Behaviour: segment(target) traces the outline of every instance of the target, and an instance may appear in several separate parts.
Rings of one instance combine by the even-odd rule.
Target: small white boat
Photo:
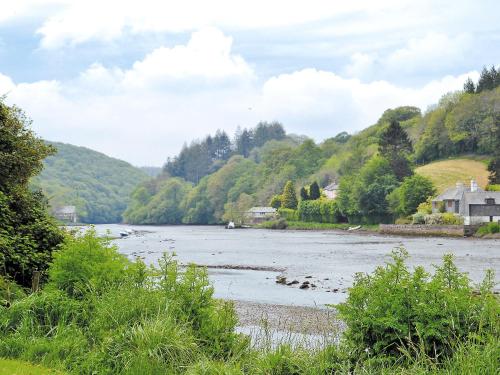
[[[235,229],[235,223],[231,221],[227,224],[226,229]]]
[[[126,231],[120,231],[120,233],[119,231],[120,237],[125,237],[129,236],[129,233]]]
[[[350,227],[346,230],[351,231],[357,230],[361,228],[361,225],[354,227]]]

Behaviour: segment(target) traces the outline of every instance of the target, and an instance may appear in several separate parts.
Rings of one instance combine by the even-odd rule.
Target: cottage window
[[[486,200],[486,204],[489,205],[494,205],[495,203],[495,199],[493,198],[487,198]]]
[[[453,201],[449,200],[448,203],[448,207],[451,208],[453,204]]]

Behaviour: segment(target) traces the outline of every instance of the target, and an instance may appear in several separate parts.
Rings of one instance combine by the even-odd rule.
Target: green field
[[[51,375],[64,374],[58,371],[52,370],[36,365],[31,364],[17,360],[5,359],[0,358],[0,375]]]
[[[469,159],[462,158],[458,159],[447,160],[434,162],[415,169],[417,173],[431,179],[438,191],[438,193],[441,193],[448,188],[455,186],[456,182],[460,181],[466,184],[469,184],[471,178],[475,179],[480,187],[484,189],[488,181],[488,171],[487,171],[485,162]]]

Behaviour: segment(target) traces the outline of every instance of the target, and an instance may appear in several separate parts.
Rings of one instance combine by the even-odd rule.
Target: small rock
[[[298,280],[294,280],[292,281],[287,283],[286,285],[290,286],[293,285],[300,283],[299,282]]]
[[[309,281],[305,281],[304,280],[303,285],[308,285],[311,283]]]
[[[303,283],[299,288],[301,289],[305,289],[309,288],[309,284],[307,284]]]
[[[332,291],[336,293],[340,290],[338,288],[334,288]]]
[[[331,279],[328,278],[324,278],[323,280],[327,281]]]
[[[313,282],[311,285],[312,288],[316,288],[316,286]]]
[[[305,277],[306,279],[313,278],[311,277],[313,276],[309,275]]]

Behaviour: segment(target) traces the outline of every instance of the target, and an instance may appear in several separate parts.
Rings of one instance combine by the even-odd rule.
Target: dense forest
[[[32,187],[41,188],[49,199],[50,207],[55,208],[66,205],[76,205],[79,221],[86,223],[114,223],[122,221],[122,214],[127,206],[130,194],[139,183],[148,179],[148,175],[144,172],[126,162],[109,157],[103,154],[86,148],[55,142],[47,142],[57,150],[55,154],[46,158],[42,172],[32,180]]]
[[[344,132],[317,144],[309,138],[286,134],[280,123],[260,123],[253,129],[239,130],[232,141],[225,132],[218,131],[215,135],[185,146],[178,156],[168,160],[161,174],[136,188],[124,216],[127,223],[157,224],[191,223],[203,224],[223,222],[225,212],[237,210],[242,211],[254,205],[269,205],[274,196],[281,194],[287,182],[292,180],[298,196],[302,187],[317,181],[322,188],[333,181],[341,181],[342,193],[331,216],[352,222],[370,222],[389,221],[401,215],[409,213],[409,208],[403,208],[405,203],[397,199],[403,190],[422,185],[422,181],[413,176],[414,167],[435,160],[467,154],[482,155],[490,159],[500,147],[498,131],[500,124],[500,76],[494,68],[484,69],[478,82],[471,91],[469,79],[464,85],[464,90],[444,95],[439,102],[422,113],[419,108],[408,106],[386,110],[375,124],[352,136]],[[434,191],[431,185],[422,194],[429,194]],[[490,168],[496,168],[493,157]],[[405,178],[413,178],[404,184]]]

